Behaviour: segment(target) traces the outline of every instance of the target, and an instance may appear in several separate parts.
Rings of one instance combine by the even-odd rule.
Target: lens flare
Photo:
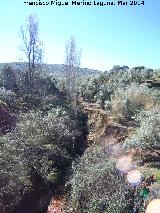
[[[152,200],[148,205],[147,208],[146,213],[160,213],[160,199],[156,199]]]
[[[127,175],[127,179],[130,184],[134,186],[138,186],[141,182],[142,178],[141,173],[137,170],[131,170],[133,171],[129,171]]]
[[[117,162],[116,166],[118,170],[125,173],[132,169],[133,165],[132,158],[128,156],[124,156],[120,158],[119,158]]]

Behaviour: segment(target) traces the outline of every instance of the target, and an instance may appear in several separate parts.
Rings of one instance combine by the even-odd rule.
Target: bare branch
[[[26,23],[20,27],[20,34],[22,41],[23,44],[21,49],[25,54],[25,60],[29,61],[28,62],[28,68],[26,72],[26,84],[28,88],[28,92],[33,92],[34,84],[35,72],[38,67],[40,67],[40,64],[42,64],[43,54],[43,49],[42,51],[43,45],[44,44],[40,41],[39,36],[39,23],[38,19],[36,15],[29,15],[26,20]]]
[[[78,69],[80,65],[80,62],[81,52],[77,50],[75,41],[73,37],[71,37],[69,41],[66,43],[65,56],[66,74],[66,80],[67,98],[69,102],[70,102],[74,109],[76,109],[78,98],[77,84],[78,76]]]

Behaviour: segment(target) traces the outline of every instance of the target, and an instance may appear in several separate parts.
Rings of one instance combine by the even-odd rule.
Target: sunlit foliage
[[[71,194],[71,205],[75,212],[93,212],[98,213],[102,211],[107,212],[120,212],[126,206],[126,202],[125,198],[127,191],[127,185],[123,176],[117,169],[116,171],[115,162],[109,159],[109,156],[106,156],[105,150],[101,147],[97,147],[93,148],[87,149],[85,153],[78,162],[73,165],[73,176],[71,180],[71,185],[72,189]]]

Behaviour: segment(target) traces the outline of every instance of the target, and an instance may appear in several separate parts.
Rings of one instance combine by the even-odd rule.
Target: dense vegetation
[[[14,211],[16,212],[21,210],[21,205],[25,205],[26,200],[35,202],[32,197],[34,197],[36,203],[36,201],[41,199],[41,195],[47,192],[51,196],[53,192],[61,183],[67,174],[73,160],[78,156],[82,155],[85,146],[86,134],[86,117],[79,109],[76,114],[74,112],[69,106],[65,97],[65,90],[63,94],[57,87],[55,79],[48,77],[38,76],[35,89],[32,94],[26,92],[26,88],[23,84],[24,79],[23,76],[16,75],[13,69],[9,66],[3,68],[1,75],[1,82],[0,97],[1,103],[5,103],[12,112],[14,112],[17,117],[17,121],[16,128],[9,133],[1,136],[0,141],[1,151],[0,155],[1,175],[1,188],[0,199],[6,210],[10,212]],[[30,199],[27,197],[32,195]]]
[[[106,212],[132,212],[135,207],[134,204],[135,198],[139,209],[143,210],[144,206],[139,204],[141,199],[130,187],[126,180],[125,175],[116,169],[116,158],[107,152],[107,145],[98,144],[87,148],[86,137],[88,132],[87,125],[87,116],[81,111],[80,102],[76,109],[72,109],[70,103],[67,101],[66,90],[64,79],[56,79],[51,75],[38,74],[34,80],[34,92],[28,93],[25,83],[25,76],[23,71],[17,72],[10,66],[6,66],[1,70],[0,79],[0,100],[16,115],[17,119],[16,127],[11,131],[0,136],[0,164],[1,170],[0,199],[4,212],[29,212],[26,205],[30,205],[32,213],[37,208],[44,212],[52,196],[59,194],[66,194],[67,198],[67,208],[69,212],[89,212],[93,213]],[[159,78],[159,72],[143,67],[132,68],[115,66],[113,69],[98,76],[86,77],[79,80],[78,92],[80,98],[89,103],[97,103],[107,112],[108,116],[116,118],[116,121],[124,125],[134,127],[134,129],[122,143],[123,149],[123,153],[128,153],[132,149],[137,150],[134,160],[142,173],[146,177],[154,173],[159,177],[159,164],[160,154],[159,150],[160,138],[160,103],[159,88],[150,88],[141,82],[148,79],[153,80]],[[153,186],[151,191],[147,199],[159,198],[160,192],[156,193],[159,187],[159,183],[157,181]],[[59,189],[66,183],[66,189]]]
[[[142,65],[131,69],[127,66],[115,66],[110,70],[103,73],[98,71],[80,68],[80,59],[81,51],[77,50],[75,41],[72,37],[66,44],[65,65],[49,65],[43,64],[43,43],[39,37],[39,29],[38,20],[35,15],[30,15],[20,29],[22,57],[26,62],[0,65],[0,213],[47,213],[48,206],[52,198],[63,197],[63,212],[68,213],[144,213],[148,204],[155,198],[160,199],[160,101],[160,70],[147,69]],[[88,143],[90,134],[97,125],[97,139]],[[90,126],[90,114],[97,114],[101,116],[91,116],[95,119]],[[119,130],[118,135],[116,129],[117,125]],[[122,130],[125,129],[125,136]],[[59,211],[54,209],[53,212]]]
[[[160,107],[160,92],[158,87],[149,88],[147,84],[143,83],[145,81],[150,80],[158,82],[159,76],[159,72],[143,67],[137,67],[129,69],[125,65],[124,67],[116,66],[111,70],[97,77],[89,78],[81,82],[80,87],[80,93],[84,100],[90,103],[97,103],[106,111],[109,116],[116,119],[116,121],[122,124],[133,128],[126,140],[124,140],[119,149],[116,144],[112,147],[112,151],[106,153],[105,150],[109,149],[109,145],[104,147],[104,145],[91,147],[87,149],[82,158],[79,159],[73,168],[73,175],[70,184],[72,185],[71,200],[71,204],[74,208],[75,212],[132,212],[137,207],[137,212],[144,211],[147,205],[144,207],[142,200],[139,194],[141,189],[141,185],[137,186],[139,188],[133,189],[128,186],[126,180],[124,181],[125,175],[116,171],[116,160],[113,150],[117,149],[121,150],[119,156],[124,155],[128,156],[128,154],[132,149],[136,154],[132,156],[133,160],[137,165],[138,169],[143,173],[140,174],[146,178],[152,175],[156,175],[157,181],[153,186],[145,202],[147,203],[154,198],[159,198],[159,170],[160,166],[159,164],[160,154],[159,150],[160,138],[159,131],[160,133],[160,119],[159,115]]]

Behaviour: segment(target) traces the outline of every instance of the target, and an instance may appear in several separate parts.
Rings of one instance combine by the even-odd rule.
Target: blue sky
[[[31,14],[37,14],[39,18],[40,36],[41,40],[43,40],[45,49],[45,62],[50,63],[64,63],[65,43],[72,36],[75,38],[78,48],[82,49],[81,66],[84,67],[102,70],[110,69],[114,65],[127,65],[130,67],[142,65],[152,68],[160,68],[160,0],[144,0],[145,5],[137,6],[106,6],[102,7],[98,6],[55,6],[51,5],[45,6],[31,6],[24,4],[24,0],[1,0],[0,9],[0,25],[1,29],[0,38],[0,62],[10,62],[17,61],[21,53],[19,49],[20,44],[19,31],[20,25],[24,24],[26,17]],[[72,1],[68,0],[71,5]]]

